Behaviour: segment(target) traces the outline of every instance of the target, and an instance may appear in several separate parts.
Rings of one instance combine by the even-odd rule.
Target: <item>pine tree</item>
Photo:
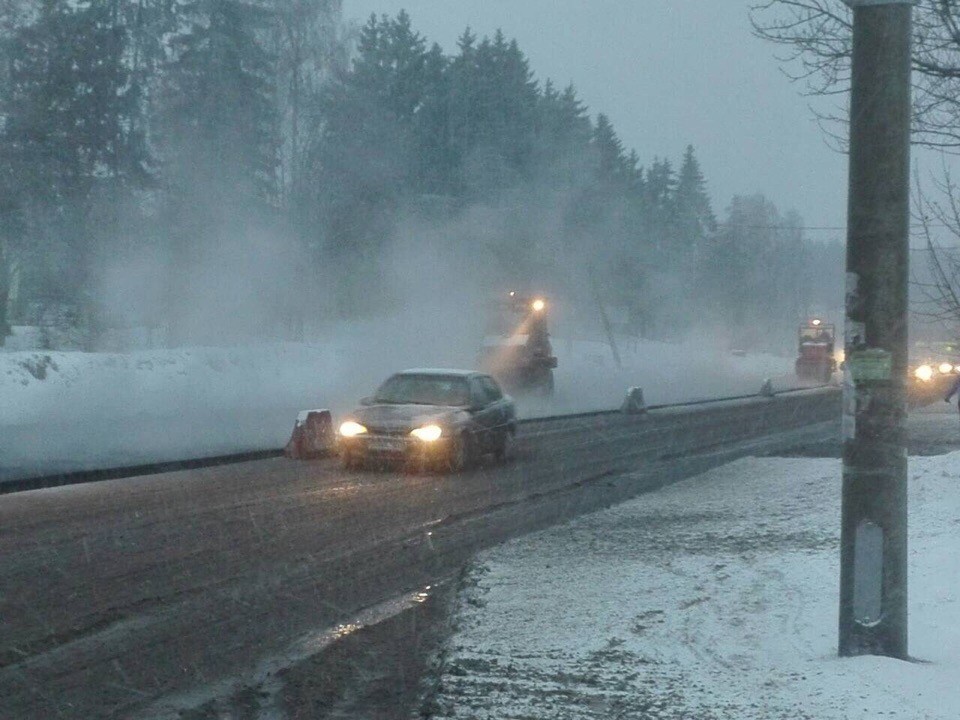
[[[165,306],[171,342],[209,341],[209,333],[243,333],[239,317],[232,328],[203,327],[204,338],[193,337],[198,329],[187,326],[194,280],[190,273],[204,253],[214,248],[226,257],[241,253],[253,227],[268,236],[277,232],[279,137],[279,117],[275,100],[275,64],[266,47],[274,15],[269,9],[241,0],[186,0],[178,9],[181,31],[171,39],[171,59],[165,68],[159,141],[163,154],[165,199],[162,218],[169,268],[165,281]]]
[[[380,111],[389,113],[394,120],[408,125],[423,101],[423,78],[428,55],[425,41],[421,35],[413,30],[411,19],[405,11],[401,11],[395,19],[372,17],[361,31],[351,81],[358,91],[367,93]]]
[[[222,191],[240,189],[240,206],[250,202],[269,204],[275,201],[277,193],[278,123],[273,82],[273,61],[260,38],[272,21],[271,12],[264,8],[241,0],[189,0],[181,7],[181,14],[189,29],[174,40],[175,58],[168,69],[168,93],[165,105],[166,148],[175,155],[180,172],[195,175],[188,180]]]
[[[415,125],[418,168],[417,175],[417,187],[421,192],[438,195],[449,195],[453,186],[456,160],[449,137],[450,109],[449,105],[450,81],[448,69],[448,61],[439,45],[434,44],[426,55],[423,70],[423,89],[422,104],[415,118]]]
[[[530,180],[533,169],[533,157],[537,118],[537,108],[540,97],[540,89],[527,58],[520,49],[517,42],[514,38],[508,45],[503,57],[501,75],[503,81],[501,86],[505,132],[502,145],[507,164],[522,178]]]
[[[706,189],[706,183],[692,145],[688,145],[684,155],[676,186],[675,199],[678,250],[691,257],[702,248],[707,237],[716,230],[716,221]]]
[[[55,2],[47,2],[37,23],[21,29],[12,40],[9,56],[9,84],[2,131],[5,158],[30,185],[29,190],[37,197],[52,195],[61,198],[85,195],[101,176],[117,177],[134,171],[142,156],[132,156],[126,151],[134,141],[126,130],[136,109],[127,91],[129,74],[123,63],[125,40],[123,30],[113,26],[105,9],[99,6],[82,6],[77,9]]]
[[[675,196],[677,185],[677,179],[669,159],[663,159],[655,158],[647,174],[646,191],[652,209],[662,221],[667,222],[672,216],[675,210]]]
[[[587,110],[577,96],[574,87],[570,84],[562,91],[558,91],[549,79],[545,84],[539,101],[537,123],[537,147],[536,174],[538,179],[557,189],[568,189],[580,183],[590,174],[593,128]]]
[[[322,121],[310,149],[311,183],[316,192],[310,203],[316,208],[315,244],[324,260],[341,268],[341,309],[352,313],[376,300],[375,294],[362,291],[364,281],[348,282],[346,269],[373,284],[380,272],[379,259],[391,237],[403,199],[424,191],[436,182],[424,160],[429,155],[443,154],[442,144],[421,155],[417,143],[436,140],[425,135],[431,123],[443,122],[445,108],[431,94],[441,91],[435,85],[443,80],[443,56],[426,48],[426,42],[412,27],[409,16],[403,13],[394,18],[372,16],[361,30],[352,66],[329,82],[319,102]]]
[[[625,188],[628,182],[627,160],[624,153],[623,145],[616,133],[607,115],[600,113],[597,118],[593,139],[593,145],[597,159],[596,176],[601,186],[609,191]]]
[[[412,30],[409,16],[402,12],[396,19],[372,16],[361,31],[352,68],[328,88],[322,104],[324,123],[317,147],[317,164],[324,173],[318,184],[327,185],[325,201],[336,216],[355,201],[393,203],[406,188],[416,187],[419,160],[416,154],[417,122],[428,96],[428,69],[434,84],[443,79],[437,75],[437,55],[427,50],[423,38]],[[335,246],[349,245],[353,240],[340,234],[332,239]],[[442,110],[435,102],[430,112]]]
[[[458,39],[458,54],[452,58],[447,71],[449,97],[448,101],[449,113],[447,135],[447,141],[454,170],[449,192],[457,196],[462,195],[467,183],[465,159],[475,145],[480,123],[475,114],[479,89],[479,72],[477,64],[476,36],[468,26]]]
[[[5,198],[3,214],[15,229],[5,228],[7,255],[28,273],[33,294],[78,307],[86,304],[92,263],[97,251],[96,242],[100,229],[89,213],[97,195],[106,194],[115,202],[121,192],[143,184],[149,159],[137,123],[138,104],[131,90],[129,71],[125,64],[126,34],[106,5],[84,3],[76,5],[50,0],[43,3],[35,21],[16,30],[9,41],[0,138],[0,180]]]
[[[515,41],[508,41],[500,30],[491,38],[484,38],[478,43],[469,29],[459,39],[459,54],[452,59],[447,72],[449,99],[449,130],[450,152],[458,171],[459,182],[451,190],[458,195],[468,193],[476,197],[488,197],[514,187],[524,178],[529,178],[534,168],[540,93],[527,59]]]

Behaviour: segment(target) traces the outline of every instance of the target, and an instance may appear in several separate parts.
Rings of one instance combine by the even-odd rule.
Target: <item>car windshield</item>
[[[442,406],[463,406],[469,403],[469,389],[465,378],[449,376],[409,375],[395,375],[386,381],[376,393],[374,399],[377,403],[396,404],[416,404]]]

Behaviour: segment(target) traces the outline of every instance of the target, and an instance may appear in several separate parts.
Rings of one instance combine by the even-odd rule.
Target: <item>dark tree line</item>
[[[760,342],[774,326],[792,334],[795,322],[812,308],[829,308],[836,301],[810,278],[839,271],[837,247],[805,242],[801,219],[792,213],[784,217],[763,197],[735,198],[721,226],[712,209],[705,177],[693,147],[687,147],[678,167],[661,157],[642,167],[637,152],[626,150],[609,118],[601,113],[593,120],[573,88],[538,83],[522,50],[500,32],[486,39],[464,31],[452,56],[429,44],[413,28],[408,15],[370,18],[359,34],[355,60],[328,85],[322,104],[326,121],[314,147],[313,166],[319,169],[312,227],[324,252],[348,262],[376,261],[401,216],[422,211],[422,198],[441,198],[448,217],[481,203],[500,216],[520,218],[495,237],[453,232],[447,241],[500,260],[500,272],[518,283],[535,282],[572,293],[585,284],[579,299],[594,298],[623,310],[625,330],[643,335],[671,335],[704,318],[736,326],[738,339]],[[521,217],[538,207],[530,224]],[[740,332],[744,325],[755,327],[752,333]],[[382,268],[368,269],[374,278]]]
[[[12,319],[34,324],[55,308],[95,346],[98,328],[120,321],[167,326],[173,342],[211,340],[182,319],[195,312],[210,256],[230,285],[230,258],[245,258],[254,271],[238,275],[233,284],[249,296],[234,330],[251,333],[278,326],[296,332],[309,297],[315,312],[341,316],[384,309],[391,303],[390,246],[411,222],[450,228],[441,251],[470,256],[494,278],[577,292],[622,309],[626,330],[644,335],[668,335],[707,317],[741,326],[769,316],[788,324],[820,295],[795,264],[823,267],[833,255],[804,241],[799,217],[783,217],[762,197],[735,199],[723,223],[717,223],[697,155],[689,146],[678,166],[661,157],[642,167],[637,153],[626,149],[607,115],[591,116],[573,88],[538,82],[523,51],[500,32],[487,39],[465,31],[451,55],[416,32],[408,15],[372,17],[357,32],[350,52],[338,25],[339,0],[46,0],[7,4],[0,20],[0,334]],[[109,308],[97,292],[104,266],[152,257],[145,302]],[[469,211],[479,207],[500,220],[496,232],[464,225]],[[255,272],[269,254],[283,257],[280,275]]]

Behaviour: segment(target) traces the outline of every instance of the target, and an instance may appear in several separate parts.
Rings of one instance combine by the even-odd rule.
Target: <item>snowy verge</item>
[[[347,364],[339,361],[334,347],[299,344],[277,344],[242,348],[198,348],[146,351],[125,354],[66,352],[21,352],[0,354],[0,394],[5,399],[0,408],[0,425],[18,425],[99,418],[174,417],[184,413],[239,407],[271,407],[317,399],[329,385],[343,381],[337,369]]]
[[[36,352],[0,352],[0,480],[11,477],[283,447],[299,410],[318,406],[345,413],[390,373],[411,366],[471,366],[476,358],[471,351],[462,353],[385,335],[382,327],[350,327],[324,343],[281,343],[235,348],[194,348],[126,353]],[[614,368],[608,347],[599,343],[558,341],[557,397],[548,402],[521,402],[521,415],[530,416],[619,407],[628,386],[644,385],[648,402],[668,402],[758,391],[762,379],[789,365],[786,359],[764,356],[738,358],[717,351],[708,352],[694,342],[681,345],[652,342],[624,346],[622,368]]]
[[[341,340],[322,344],[283,343],[235,348],[195,348],[133,352],[128,354],[37,351],[0,353],[0,425],[27,425],[40,422],[98,417],[174,416],[199,410],[288,406],[305,407],[316,403],[347,407],[356,401],[358,392],[368,392],[389,373],[411,366],[471,366],[470,358],[449,359],[427,355],[396,354],[371,358],[371,348]],[[649,401],[663,403],[758,391],[763,377],[782,378],[782,389],[796,382],[786,376],[790,365],[787,359],[766,355],[742,357],[704,349],[695,343],[677,345],[659,342],[634,343],[621,350],[622,368],[614,365],[609,348],[603,343],[558,341],[557,403],[575,410],[616,408],[630,385],[644,386]]]
[[[838,660],[836,653],[840,465],[838,460],[747,458],[606,511],[511,542],[480,557],[471,584],[464,591],[436,718],[580,718],[721,719],[952,719],[960,717],[960,589],[960,454],[911,459],[910,607],[911,663],[873,657]]]

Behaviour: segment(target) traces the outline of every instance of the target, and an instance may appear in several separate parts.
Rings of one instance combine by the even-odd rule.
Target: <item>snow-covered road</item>
[[[916,663],[873,657],[838,659],[836,653],[840,465],[834,459],[748,458],[609,510],[514,541],[480,557],[465,589],[441,684],[437,718],[508,719],[640,718],[873,720],[884,718],[955,720],[960,712],[960,518],[960,453],[911,459],[910,647]]]

